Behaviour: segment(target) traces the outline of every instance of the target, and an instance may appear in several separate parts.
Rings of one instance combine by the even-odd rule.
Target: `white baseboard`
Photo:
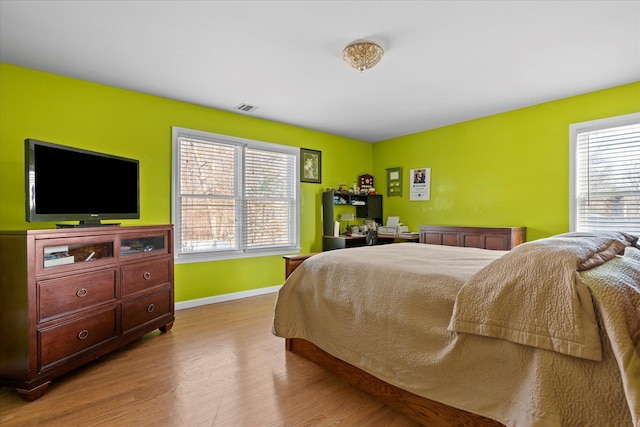
[[[275,286],[262,288],[228,294],[226,294],[192,300],[177,302],[175,304],[175,310],[179,310],[189,308],[205,305],[233,300],[266,294],[278,292],[282,285],[277,285]]]

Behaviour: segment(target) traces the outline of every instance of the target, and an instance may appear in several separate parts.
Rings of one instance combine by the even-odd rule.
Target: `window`
[[[173,171],[172,214],[175,230],[176,262],[192,262],[219,259],[290,253],[299,250],[299,221],[298,174],[299,148],[279,145],[174,127],[173,132]]]
[[[570,126],[571,150],[571,192],[570,223],[571,231],[602,231],[611,230],[624,231],[635,234],[640,233],[640,112],[628,115],[575,124]]]

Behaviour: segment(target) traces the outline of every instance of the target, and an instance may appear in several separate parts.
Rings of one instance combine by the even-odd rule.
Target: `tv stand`
[[[174,321],[174,296],[173,225],[153,226],[111,227],[15,231],[0,231],[0,386],[12,386],[25,401],[35,400],[43,394],[52,380],[158,329],[162,332],[170,331]]]
[[[99,220],[94,221],[81,221],[77,224],[56,224],[56,228],[82,228],[97,227],[116,226],[120,226],[120,223],[103,223]]]

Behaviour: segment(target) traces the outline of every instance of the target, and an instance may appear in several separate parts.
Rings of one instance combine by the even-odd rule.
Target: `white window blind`
[[[176,240],[175,244],[177,261],[195,261],[269,254],[290,253],[299,248],[298,153],[297,148],[179,128],[174,128],[173,144],[174,148],[173,171],[174,187],[172,209]]]
[[[635,234],[640,234],[640,113],[573,125],[571,131],[574,162],[573,174],[572,229],[576,231],[604,231],[609,230],[624,231]]]

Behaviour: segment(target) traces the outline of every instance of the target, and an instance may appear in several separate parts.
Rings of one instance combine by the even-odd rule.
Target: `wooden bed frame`
[[[358,368],[331,355],[312,343],[303,339],[295,338],[286,338],[285,343],[286,349],[313,362],[359,389],[377,398],[384,403],[423,425],[431,427],[470,426],[495,427],[505,427],[502,423],[488,418],[452,407],[417,395],[390,384]]]
[[[470,426],[505,427],[498,421],[449,406],[417,395],[390,384],[346,362],[331,355],[307,340],[296,338],[286,338],[285,343],[286,350],[303,357],[313,362],[351,384],[362,391],[374,396],[391,407],[423,425],[433,427]],[[316,254],[310,254],[285,256],[285,272],[287,278],[304,260]],[[515,244],[522,243],[523,239]],[[451,226],[446,229],[451,230]]]

